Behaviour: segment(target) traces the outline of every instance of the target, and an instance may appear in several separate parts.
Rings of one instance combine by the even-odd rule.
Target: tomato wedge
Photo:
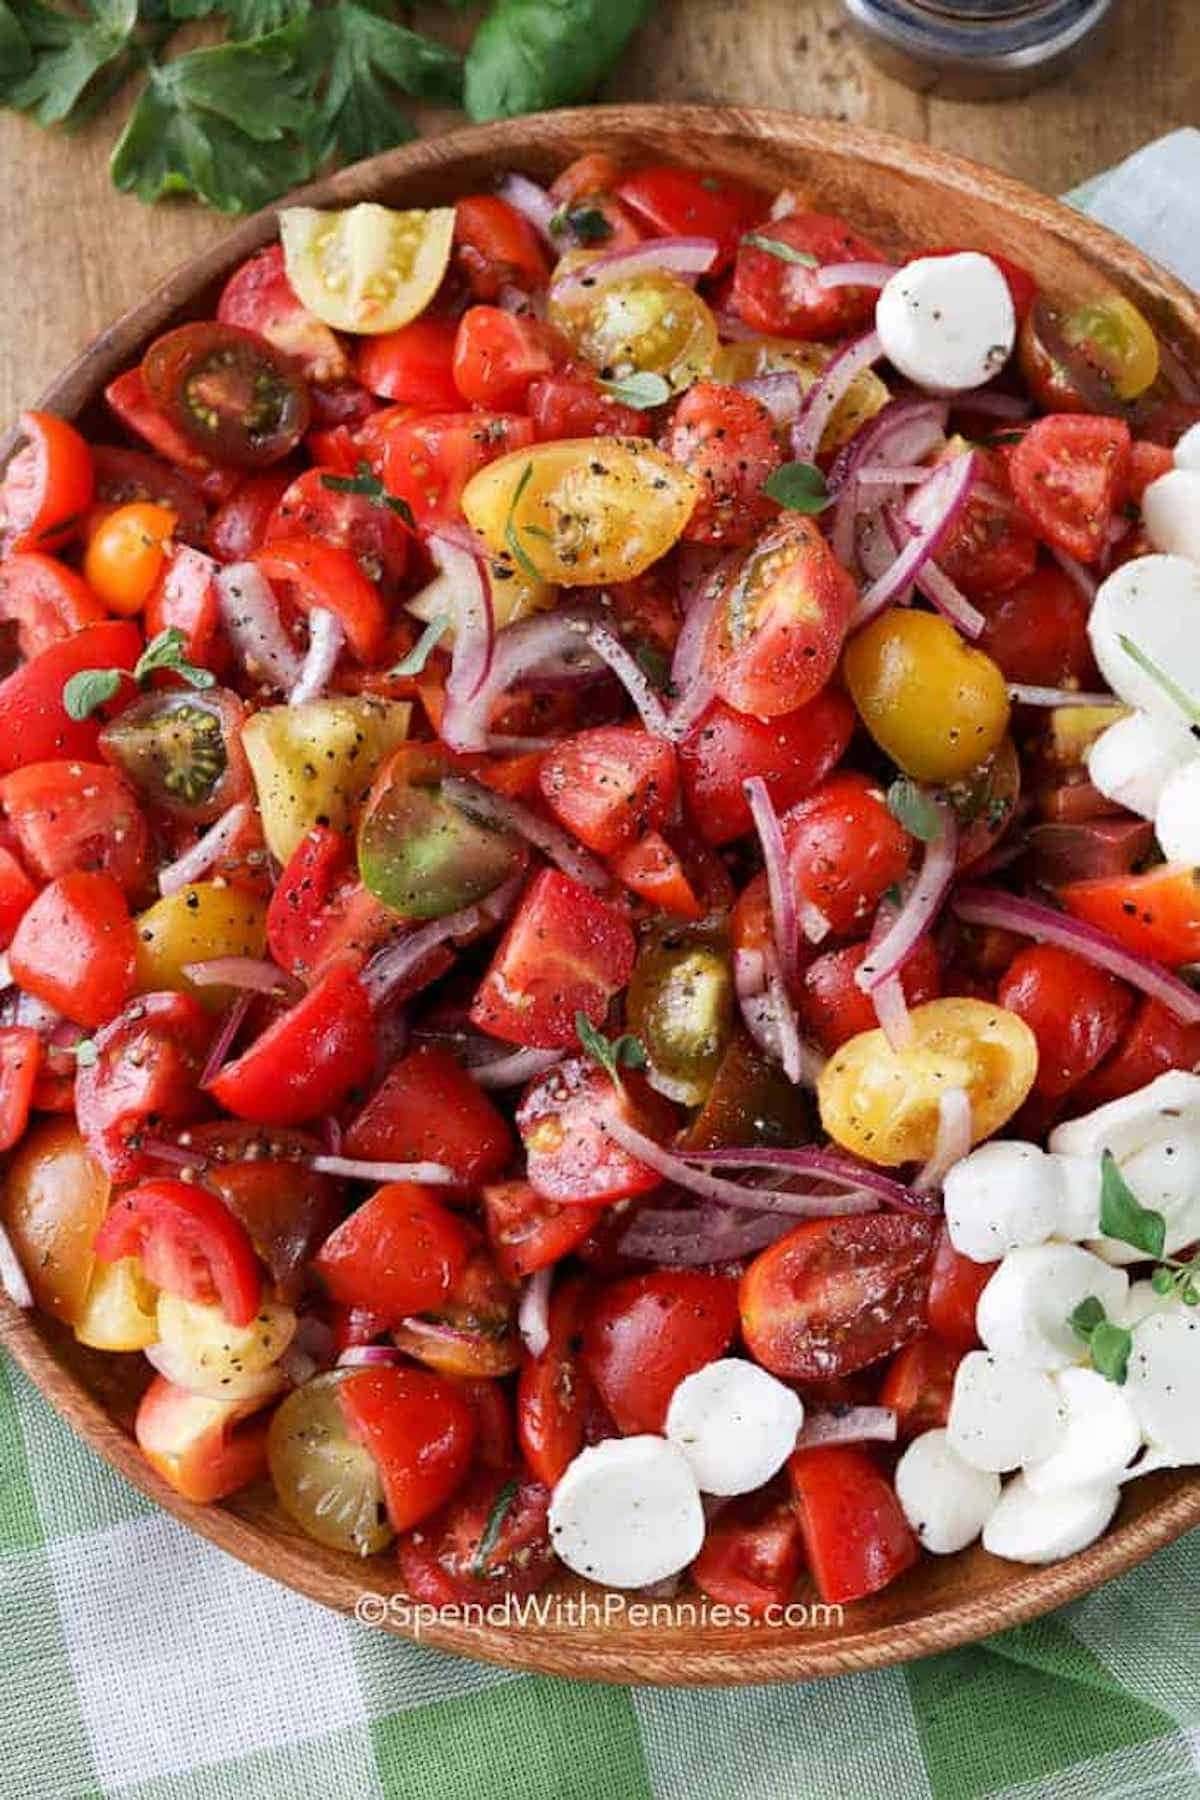
[[[1017,500],[1044,542],[1085,563],[1095,562],[1106,547],[1113,514],[1127,488],[1132,439],[1128,426],[1118,419],[1071,413],[1050,415],[1035,421],[1024,433],[1008,458],[1012,487]]]
[[[1139,875],[1095,878],[1066,884],[1058,890],[1058,898],[1069,913],[1105,930],[1127,949],[1177,968],[1200,960],[1200,872],[1188,865],[1163,864]]]
[[[729,1277],[687,1270],[661,1270],[607,1284],[594,1298],[588,1309],[583,1331],[583,1362],[602,1400],[623,1434],[662,1433],[672,1393],[683,1378],[722,1356],[737,1330],[737,1287]]]
[[[22,915],[8,953],[13,978],[20,986],[83,1027],[95,1029],[117,1013],[134,989],[137,938],[122,890],[109,874],[70,872],[49,884]]]
[[[347,550],[309,536],[273,540],[255,555],[254,560],[270,581],[286,583],[290,597],[303,611],[328,610],[341,622],[349,647],[360,663],[371,664],[382,654],[387,632],[387,616],[378,591],[363,573],[357,559]]]
[[[768,1494],[735,1500],[710,1522],[701,1551],[690,1570],[691,1579],[711,1600],[746,1610],[752,1617],[764,1617],[787,1603],[799,1573],[803,1552],[800,1521],[790,1500],[780,1500]]]
[[[100,1261],[115,1262],[129,1256],[140,1256],[148,1281],[165,1291],[202,1304],[217,1304],[232,1325],[245,1328],[254,1320],[262,1295],[261,1270],[246,1232],[219,1197],[198,1184],[169,1179],[149,1180],[116,1198],[96,1235],[95,1252]]]
[[[368,1160],[403,1162],[432,1161],[450,1168],[458,1184],[473,1188],[503,1172],[512,1154],[512,1138],[502,1114],[449,1050],[438,1045],[421,1045],[395,1064],[344,1132],[345,1155]]]
[[[471,1243],[466,1226],[444,1207],[433,1192],[411,1183],[392,1183],[380,1188],[330,1235],[314,1259],[314,1268],[335,1300],[347,1307],[371,1311],[383,1329],[399,1324],[406,1316],[432,1308],[447,1296],[466,1263]]]
[[[802,1534],[806,1561],[822,1600],[831,1604],[848,1603],[885,1588],[914,1564],[919,1554],[919,1543],[908,1525],[892,1485],[864,1450],[849,1446],[828,1446],[795,1452],[788,1465]]]
[[[333,1111],[352,1089],[365,1083],[373,1070],[375,1054],[374,1032],[370,1002],[352,967],[337,964],[299,1002],[275,1020],[241,1056],[226,1065],[208,1085],[213,1098],[235,1116],[261,1124],[296,1125]]]
[[[406,1531],[443,1505],[467,1476],[476,1434],[475,1415],[467,1398],[450,1380],[413,1367],[388,1366],[354,1371],[338,1386],[337,1401],[351,1436],[368,1448],[378,1467],[391,1525],[398,1532]]]

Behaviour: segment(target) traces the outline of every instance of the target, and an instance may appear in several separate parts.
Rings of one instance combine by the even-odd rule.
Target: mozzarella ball
[[[690,1464],[671,1443],[654,1435],[608,1440],[579,1452],[556,1485],[549,1509],[550,1538],[557,1555],[571,1570],[596,1582],[623,1588],[642,1587],[682,1571],[697,1556],[704,1539],[705,1519],[698,1488]]]
[[[1013,1141],[993,1141],[980,1146],[952,1167],[945,1178],[943,1190],[947,1227],[955,1250],[977,1262],[991,1262],[1018,1246],[1039,1244],[1055,1234],[1060,1211],[1060,1184],[1057,1170],[1051,1159],[1035,1144]]]
[[[1053,1378],[1067,1416],[1064,1437],[1049,1457],[1026,1465],[1024,1474],[1033,1493],[1053,1493],[1081,1486],[1116,1483],[1142,1443],[1141,1431],[1133,1408],[1123,1389],[1091,1368],[1069,1368]]]
[[[734,1495],[753,1491],[771,1478],[791,1454],[804,1418],[804,1406],[792,1389],[760,1367],[742,1359],[728,1358],[715,1361],[686,1377],[674,1390],[667,1413],[666,1436],[689,1462],[700,1490],[713,1495]]]
[[[953,1554],[976,1540],[1000,1497],[1001,1486],[998,1474],[969,1465],[952,1447],[946,1430],[935,1429],[915,1437],[903,1454],[895,1470],[895,1489],[906,1518],[924,1547],[936,1555]]]
[[[1163,1296],[1156,1292],[1150,1279],[1146,1278],[1132,1282],[1123,1308],[1120,1314],[1113,1322],[1131,1331],[1145,1319],[1158,1312],[1165,1310],[1173,1304],[1171,1296]]]
[[[1171,774],[1161,790],[1155,815],[1156,835],[1166,861],[1200,866],[1200,755],[1195,755]]]
[[[876,327],[888,359],[906,378],[933,392],[950,393],[975,388],[998,374],[1013,352],[1017,322],[1009,286],[994,260],[980,252],[966,251],[951,256],[915,258],[890,278],[880,293],[876,310]]]
[[[1099,1230],[1101,1179],[1101,1163],[1098,1155],[1070,1155],[1051,1151],[1050,1158],[1057,1171],[1060,1187],[1060,1214],[1056,1236],[1071,1242],[1094,1238]]]
[[[1009,1483],[983,1529],[983,1547],[998,1557],[1030,1564],[1046,1564],[1077,1553],[1098,1538],[1108,1525],[1119,1503],[1120,1491],[1116,1485],[1102,1484],[1072,1488],[1048,1494],[1034,1491],[1023,1474]]]
[[[1089,619],[1089,635],[1096,661],[1113,692],[1127,703],[1177,726],[1186,722],[1184,714],[1156,679],[1128,654],[1119,640],[1124,635],[1190,696],[1200,697],[1200,568],[1187,558],[1167,555],[1149,555],[1123,564],[1107,577],[1098,590]]]
[[[1165,1129],[1182,1125],[1189,1131],[1200,1129],[1200,1076],[1180,1070],[1169,1070],[1135,1092],[1105,1104],[1084,1115],[1056,1126],[1049,1138],[1050,1150],[1071,1155],[1098,1157],[1107,1148],[1122,1165],[1127,1158],[1157,1140]]]
[[[999,1356],[1011,1358],[1029,1370],[1055,1371],[1085,1360],[1087,1348],[1070,1326],[1071,1315],[1086,1298],[1097,1297],[1111,1319],[1122,1307],[1128,1291],[1128,1275],[1080,1247],[1059,1242],[1010,1251],[985,1286],[977,1306],[977,1328],[985,1346]]]
[[[947,1426],[947,1443],[972,1468],[1000,1473],[1053,1454],[1065,1429],[1065,1411],[1051,1379],[1016,1359],[973,1350],[965,1356],[957,1368]]]
[[[1173,451],[1176,468],[1200,471],[1200,423],[1189,428],[1179,439]]]
[[[1106,798],[1148,820],[1154,821],[1164,789],[1173,775],[1197,760],[1195,748],[1181,719],[1171,720],[1139,710],[1119,719],[1100,734],[1088,752],[1087,765],[1090,781]]]
[[[1126,1385],[1127,1395],[1158,1466],[1179,1466],[1200,1461],[1200,1308],[1188,1308],[1176,1301],[1164,1310],[1153,1313],[1134,1328]]]
[[[1200,561],[1200,471],[1177,466],[1154,481],[1145,489],[1141,503],[1143,521],[1148,538],[1156,550]]]

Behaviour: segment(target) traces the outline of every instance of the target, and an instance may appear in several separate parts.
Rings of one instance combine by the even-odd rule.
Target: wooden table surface
[[[949,103],[920,96],[886,79],[862,56],[845,28],[839,0],[658,0],[657,9],[608,85],[612,99],[758,103],[872,125],[978,158],[1050,192],[1060,191],[1171,127],[1196,123],[1196,69],[1200,62],[1200,7],[1195,0],[1121,0],[1109,46],[1066,81],[1019,100],[989,105]],[[183,203],[148,207],[112,189],[106,166],[116,122],[111,114],[76,137],[42,130],[20,116],[0,112],[0,236],[0,316],[7,324],[0,356],[0,422],[33,401],[50,377],[100,329],[135,301],[149,283],[217,237],[227,226],[220,216]],[[423,9],[445,29],[445,6]],[[428,118],[430,129],[450,119],[442,112]]]

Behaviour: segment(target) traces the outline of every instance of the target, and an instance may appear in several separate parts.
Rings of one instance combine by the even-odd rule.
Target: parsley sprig
[[[815,268],[819,266],[818,258],[810,253],[798,249],[779,238],[755,231],[745,234],[741,240],[742,244],[759,250],[789,265]]]
[[[172,625],[159,633],[146,646],[132,672],[132,679],[141,687],[156,670],[167,670],[178,675],[194,689],[206,689],[215,685],[215,676],[207,669],[190,663],[184,655],[187,645],[186,633]],[[129,672],[118,668],[82,669],[64,683],[62,698],[64,709],[71,720],[82,721],[115,697]]]
[[[944,829],[942,816],[935,801],[923,787],[907,777],[898,777],[887,791],[886,804],[893,817],[913,836],[926,843],[936,842],[942,835]]]
[[[828,492],[824,474],[818,466],[805,462],[788,462],[775,469],[763,484],[763,491],[786,509],[809,515],[820,514],[832,504],[832,497]]]
[[[415,528],[415,518],[411,507],[405,499],[388,491],[380,478],[373,473],[368,463],[360,461],[353,476],[321,474],[321,485],[331,492],[362,496],[374,504],[394,512],[409,528]]]
[[[581,1046],[608,1074],[614,1083],[620,1085],[622,1067],[640,1070],[647,1066],[647,1052],[640,1038],[633,1034],[626,1034],[611,1040],[591,1024],[584,1012],[578,1011],[575,1015],[575,1030]]]

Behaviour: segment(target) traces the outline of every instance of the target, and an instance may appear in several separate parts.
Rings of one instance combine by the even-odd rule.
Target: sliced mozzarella
[[[1099,1230],[1101,1178],[1101,1163],[1098,1155],[1069,1155],[1059,1152],[1051,1152],[1050,1159],[1057,1171],[1060,1185],[1060,1215],[1056,1236],[1071,1242],[1094,1238]]]
[[[887,358],[901,373],[925,389],[947,393],[973,388],[993,378],[1009,359],[1015,342],[1016,320],[1009,286],[994,260],[978,252],[968,251],[945,257],[923,257],[908,263],[889,279],[880,294],[876,310],[876,326]]]
[[[1041,1244],[1057,1232],[1061,1208],[1061,1189],[1058,1171],[1052,1159],[1035,1144],[1013,1141],[997,1141],[984,1144],[953,1166],[945,1178],[943,1190],[947,1226],[952,1243],[961,1254],[979,1262],[992,1262],[1017,1246]]]
[[[756,1364],[733,1358],[716,1360],[685,1378],[674,1390],[667,1413],[666,1436],[687,1459],[702,1492],[718,1495],[734,1495],[752,1491],[768,1481],[782,1466],[794,1448],[804,1415],[803,1403],[790,1388]]]
[[[1165,1220],[1165,1253],[1171,1255],[1200,1236],[1200,1136],[1195,1118],[1161,1120],[1156,1137],[1144,1147],[1120,1161],[1121,1174],[1142,1205],[1160,1213]],[[1102,1236],[1088,1247],[1114,1265],[1126,1265],[1145,1260],[1145,1253],[1122,1241]]]
[[[1120,1489],[1111,1483],[1072,1488],[1050,1494],[1035,1492],[1022,1474],[1009,1483],[983,1529],[983,1547],[998,1557],[1030,1564],[1046,1564],[1077,1553],[1100,1536],[1112,1518],[1120,1498]]]
[[[1099,588],[1089,618],[1089,634],[1095,658],[1111,689],[1124,701],[1176,726],[1185,722],[1184,715],[1157,680],[1128,654],[1119,640],[1126,636],[1162,671],[1168,674],[1187,695],[1200,698],[1200,568],[1187,558],[1165,555],[1149,555],[1127,562],[1110,574]]]
[[[1161,790],[1155,814],[1155,829],[1159,844],[1167,861],[1200,866],[1200,756],[1194,755],[1171,774]],[[1200,474],[1195,478],[1200,483]]]
[[[1145,489],[1141,502],[1143,523],[1149,540],[1156,550],[1200,561],[1200,471],[1177,466],[1154,481]]]
[[[1200,1130],[1200,1075],[1171,1069],[1136,1091],[1055,1127],[1048,1140],[1051,1151],[1080,1156],[1098,1156],[1106,1148],[1121,1162],[1157,1139],[1166,1127],[1186,1121],[1186,1130]]]
[[[1159,1295],[1148,1278],[1132,1282],[1122,1312],[1112,1321],[1131,1331],[1145,1319],[1158,1312],[1165,1310],[1173,1304],[1171,1296]]]
[[[1177,468],[1200,471],[1200,424],[1191,426],[1179,439],[1174,450],[1175,464]]]
[[[694,1474],[683,1454],[663,1438],[650,1435],[608,1440],[579,1452],[555,1487],[549,1511],[550,1539],[559,1558],[577,1574],[614,1587],[641,1587],[682,1571],[698,1554],[704,1538],[704,1514]]]
[[[998,1356],[1014,1359],[1028,1370],[1059,1370],[1086,1359],[1086,1347],[1070,1325],[1071,1314],[1086,1298],[1096,1297],[1110,1319],[1123,1307],[1128,1289],[1128,1276],[1079,1246],[1052,1243],[1015,1250],[1007,1254],[984,1288],[977,1306],[977,1327],[984,1344]]]
[[[1128,1397],[1158,1466],[1175,1466],[1200,1462],[1200,1317],[1197,1310],[1175,1302],[1166,1309],[1153,1313],[1134,1328],[1126,1386]]]
[[[947,1426],[948,1444],[964,1462],[976,1469],[1000,1473],[1049,1456],[1057,1447],[1065,1428],[1065,1412],[1051,1378],[1015,1359],[974,1350],[964,1357],[956,1372]]]
[[[1066,1431],[1060,1444],[1049,1457],[1025,1466],[1027,1484],[1034,1493],[1053,1493],[1080,1486],[1116,1483],[1142,1443],[1142,1435],[1135,1412],[1123,1389],[1090,1368],[1069,1368],[1053,1378],[1066,1412]]]
[[[1163,791],[1173,775],[1196,760],[1195,747],[1182,723],[1138,710],[1120,719],[1103,731],[1090,748],[1087,760],[1089,778],[1100,794],[1151,822],[1155,818]]]
[[[1001,1485],[997,1473],[971,1466],[954,1450],[946,1430],[936,1429],[921,1434],[912,1441],[900,1459],[895,1472],[895,1490],[908,1522],[925,1548],[935,1554],[953,1554],[977,1539],[1000,1497]]]

